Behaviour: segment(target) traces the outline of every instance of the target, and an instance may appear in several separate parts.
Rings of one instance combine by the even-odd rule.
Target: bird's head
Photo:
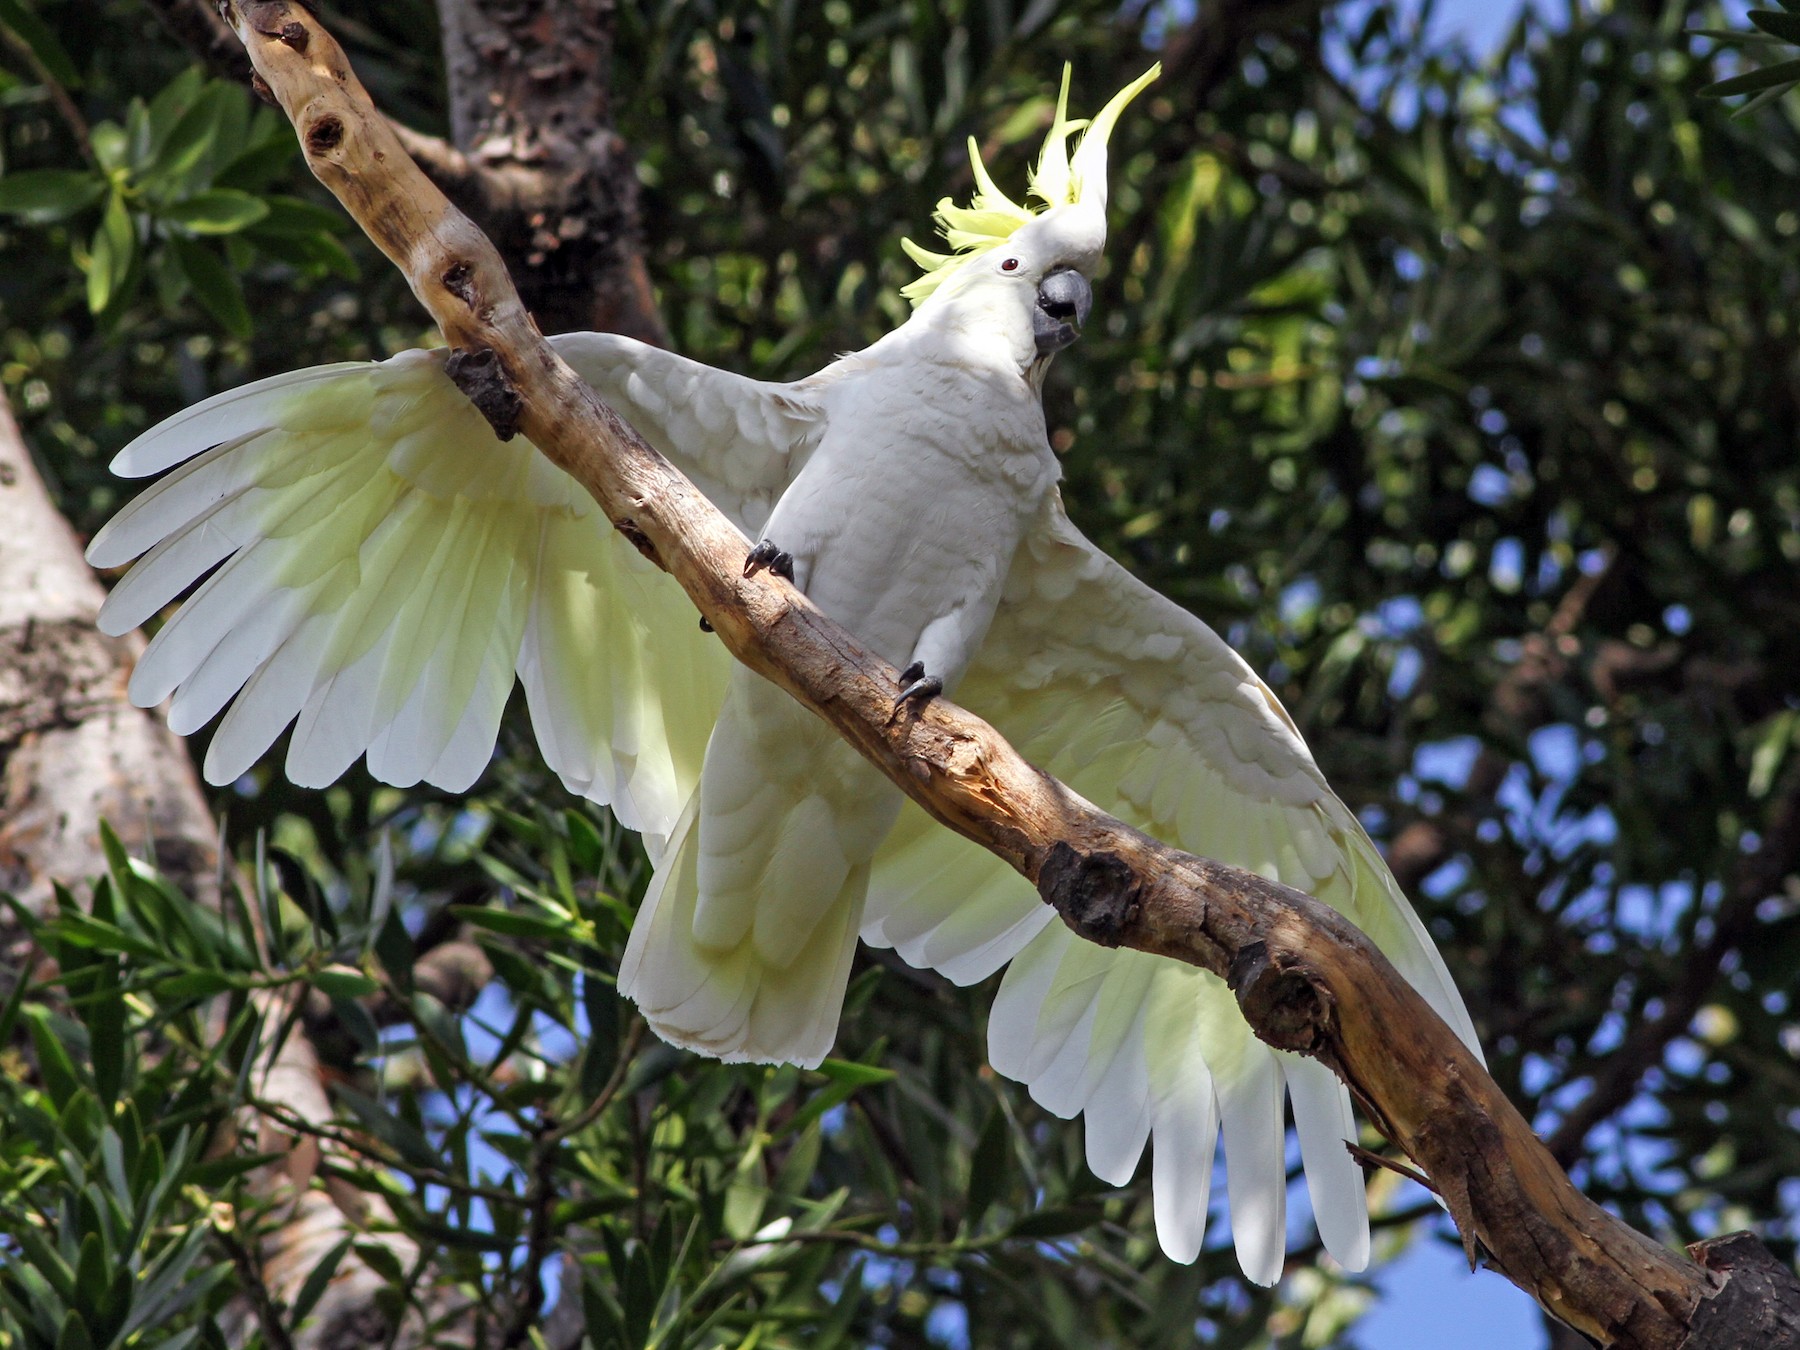
[[[1160,63],[1115,95],[1091,122],[1070,120],[1066,112],[1070,70],[1065,68],[1055,116],[1029,184],[1029,196],[1043,203],[1042,208],[1015,203],[994,184],[971,137],[969,145],[977,191],[967,207],[941,200],[935,218],[951,252],[935,253],[904,239],[901,245],[925,273],[903,289],[923,319],[1001,340],[1040,375],[1049,358],[1078,338],[1092,303],[1090,280],[1099,262],[1106,237],[1107,141],[1118,117],[1135,96],[1160,74]],[[1086,128],[1071,155],[1070,138]]]

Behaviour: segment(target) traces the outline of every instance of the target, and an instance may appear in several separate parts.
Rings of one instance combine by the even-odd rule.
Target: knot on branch
[[[308,153],[315,156],[327,154],[338,147],[343,141],[345,129],[341,119],[329,114],[320,117],[309,126],[304,134]]]
[[[1255,940],[1245,943],[1233,957],[1227,978],[1245,1018],[1261,1039],[1275,1048],[1305,1054],[1317,1054],[1327,1043],[1335,1015],[1335,999],[1310,971],[1282,956],[1272,956],[1265,941]]]
[[[616,522],[616,527],[625,538],[640,554],[660,568],[664,567],[657,549],[654,543],[641,527],[631,517],[624,517]],[[714,631],[703,615],[700,622],[703,631]]]
[[[1039,893],[1080,937],[1112,949],[1121,945],[1137,922],[1141,908],[1140,891],[1132,868],[1124,859],[1111,852],[1081,853],[1062,840],[1052,845],[1039,871],[1037,882]]]
[[[1689,1254],[1721,1284],[1716,1293],[1703,1299],[1693,1313],[1686,1345],[1696,1350],[1757,1345],[1764,1350],[1793,1350],[1800,1345],[1800,1284],[1791,1268],[1782,1263],[1750,1232],[1738,1232],[1689,1246]]]
[[[489,348],[471,350],[459,349],[452,352],[445,364],[445,373],[489,422],[499,440],[508,441],[517,434],[523,401],[495,351]]]

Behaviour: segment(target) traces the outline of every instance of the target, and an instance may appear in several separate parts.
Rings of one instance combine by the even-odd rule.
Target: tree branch
[[[1196,964],[1227,979],[1256,1034],[1274,1046],[1320,1057],[1347,1081],[1380,1126],[1430,1174],[1451,1208],[1472,1258],[1479,1242],[1500,1269],[1556,1315],[1606,1344],[1645,1350],[1739,1345],[1714,1324],[1707,1340],[1689,1332],[1729,1280],[1667,1251],[1580,1196],[1473,1056],[1356,928],[1335,912],[1290,888],[1171,849],[1105,814],[1027,763],[981,720],[943,701],[896,718],[891,707],[895,673],[778,577],[743,577],[743,536],[560,361],[533,325],[492,245],[430,185],[369,101],[334,41],[307,11],[285,0],[238,0],[230,16],[256,67],[294,122],[310,166],[398,267],[441,327],[502,437],[516,430],[585,486],[631,542],[678,580],[732,654],[826,719],[931,815],[998,854],[1031,880],[1078,934],[1106,945],[1125,945]]]

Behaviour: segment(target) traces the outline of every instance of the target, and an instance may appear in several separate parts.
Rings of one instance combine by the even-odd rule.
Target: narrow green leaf
[[[310,977],[309,982],[332,998],[357,999],[369,996],[379,991],[379,983],[365,974],[346,966],[336,965],[314,972]]]
[[[1721,98],[1759,91],[1768,88],[1800,82],[1800,58],[1783,62],[1706,86],[1697,92],[1700,97]]]
[[[215,145],[220,125],[223,101],[239,95],[239,91],[216,81],[194,96],[174,124],[166,128],[158,127],[159,109],[153,104],[151,111],[152,128],[157,137],[145,177],[146,183],[178,183],[201,165]]]
[[[354,1239],[346,1237],[331,1248],[312,1269],[295,1297],[291,1311],[289,1325],[297,1328],[309,1314],[327,1288],[343,1257],[350,1249]]]
[[[287,1155],[280,1153],[255,1153],[230,1156],[198,1164],[187,1172],[184,1180],[206,1192],[217,1191],[230,1181],[251,1171],[282,1159]]]
[[[89,310],[98,315],[116,299],[130,271],[135,255],[135,234],[130,215],[121,196],[116,193],[109,198],[100,223],[92,239],[86,289]]]
[[[207,236],[232,234],[260,221],[269,213],[269,207],[261,198],[236,189],[212,188],[165,207],[159,213],[159,218],[194,235]]]
[[[80,87],[81,77],[72,59],[50,28],[19,0],[0,0],[0,23],[13,31],[30,49],[52,78],[67,88]]]
[[[895,1072],[872,1064],[828,1058],[819,1065],[818,1070],[834,1083],[847,1086],[853,1089],[892,1081],[896,1076]]]
[[[76,1266],[75,1289],[79,1307],[91,1308],[97,1305],[103,1297],[108,1279],[105,1245],[100,1232],[88,1230],[83,1237]]]
[[[92,1350],[92,1343],[87,1330],[85,1319],[80,1310],[72,1308],[66,1312],[56,1343],[56,1350]]]
[[[969,1184],[965,1220],[968,1233],[973,1234],[993,1202],[1004,1190],[1008,1180],[1010,1152],[1010,1127],[1004,1111],[997,1106],[989,1115],[971,1155]]]
[[[4,1004],[0,1006],[0,1045],[10,1044],[19,1013],[23,1005],[26,991],[30,984],[30,980],[14,977],[13,987]]]
[[[402,1120],[374,1099],[343,1083],[336,1087],[336,1095],[349,1107],[364,1129],[391,1148],[404,1160],[413,1166],[434,1169],[439,1168],[443,1160],[439,1152],[422,1133]]]
[[[508,936],[552,942],[568,942],[575,936],[574,927],[568,922],[543,918],[513,910],[502,910],[476,905],[450,906],[451,913],[474,926]]]
[[[606,864],[606,846],[593,822],[581,811],[571,808],[563,813],[568,832],[571,860],[577,869],[589,876],[597,876]]]
[[[1082,1206],[1064,1206],[1041,1210],[1023,1217],[1016,1222],[1010,1231],[1014,1237],[1042,1240],[1070,1235],[1090,1227],[1103,1218],[1103,1212],[1096,1207]]]
[[[176,1004],[191,1000],[211,997],[243,985],[243,980],[220,971],[198,969],[186,971],[171,978],[155,981],[151,987],[157,999],[164,1004]]]
[[[196,299],[228,332],[241,338],[248,338],[252,331],[252,320],[240,283],[222,259],[211,249],[193,240],[177,238],[169,240]]]
[[[144,961],[157,962],[168,960],[169,954],[163,948],[120,927],[77,911],[62,915],[51,925],[48,934],[63,943],[102,951],[134,956]]]
[[[26,1009],[26,1017],[46,1092],[60,1114],[81,1087],[77,1068],[51,1024],[49,1011],[41,1007],[33,1006]]]
[[[1779,41],[1763,33],[1702,27],[1684,30],[1685,36],[1704,37],[1723,43],[1736,45],[1751,44],[1771,44]]]
[[[117,1100],[123,1077],[127,1050],[125,1000],[121,990],[118,958],[109,956],[99,960],[92,976],[91,1000],[82,1004],[79,1011],[89,1032],[91,1061],[97,1094],[103,1107],[110,1113]]]
[[[1755,26],[1765,32],[1790,43],[1800,43],[1800,15],[1781,11],[1750,11],[1747,16]]]
[[[595,1275],[590,1274],[582,1281],[581,1290],[582,1307],[586,1331],[596,1350],[610,1350],[624,1345],[625,1328],[622,1311],[610,1290],[606,1289]]]
[[[69,170],[43,169],[24,171],[0,177],[0,213],[15,216],[31,224],[42,225],[62,220],[96,203],[106,193],[106,179],[90,172]]]

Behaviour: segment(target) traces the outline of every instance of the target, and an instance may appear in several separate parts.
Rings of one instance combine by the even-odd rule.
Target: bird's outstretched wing
[[[488,762],[516,672],[547,762],[572,789],[613,805],[626,825],[665,837],[692,791],[731,663],[717,642],[702,635],[685,595],[614,532],[587,492],[522,439],[503,444],[443,373],[444,352],[412,351],[377,364],[339,364],[278,376],[211,398],[145,433],[117,456],[115,472],[140,477],[180,466],[134,500],[92,540],[89,561],[109,568],[146,555],[112,592],[100,619],[106,632],[124,633],[206,578],[151,641],[130,682],[133,700],[147,707],[173,696],[170,724],[185,735],[230,706],[206,755],[207,778],[227,783],[246,771],[292,721],[287,773],[300,786],[324,786],[366,753],[372,774],[400,786],[424,780],[453,791],[468,787]],[[588,381],[743,527],[753,530],[811,447],[817,412],[805,386],[760,384],[618,337],[582,334],[552,339]]]
[[[1351,1269],[1366,1262],[1369,1235],[1360,1173],[1340,1141],[1354,1137],[1348,1095],[1317,1062],[1277,1053],[1253,1037],[1222,980],[1167,958],[1100,948],[1076,939],[1016,873],[911,806],[876,862],[863,937],[966,984],[1011,963],[990,1015],[990,1057],[996,1070],[1028,1084],[1035,1100],[1063,1117],[1086,1113],[1088,1164],[1099,1177],[1123,1185],[1153,1135],[1153,1192],[1159,1239],[1174,1260],[1194,1260],[1202,1241],[1215,1141],[1223,1129],[1234,1238],[1246,1274],[1265,1285],[1279,1276],[1285,1248],[1284,1085],[1291,1100],[1315,1214],[1327,1249]],[[1208,627],[1131,576],[1076,531],[1056,497],[1019,552],[990,635],[955,696],[999,729],[1020,752],[1111,813],[1186,851],[1252,870],[1314,895],[1355,920],[1478,1055],[1472,1024],[1431,941],[1358,821],[1330,790],[1288,715],[1243,660]]]

